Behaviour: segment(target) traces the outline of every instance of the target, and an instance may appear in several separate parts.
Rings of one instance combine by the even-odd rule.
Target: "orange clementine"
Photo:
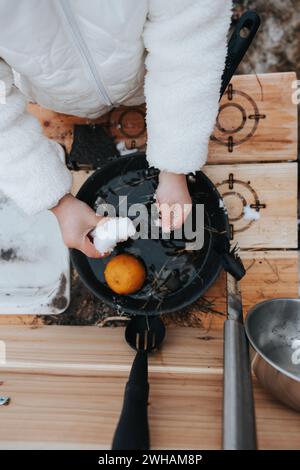
[[[104,274],[105,279],[109,287],[116,293],[125,295],[137,292],[143,285],[145,281],[146,275],[145,267],[141,261],[132,255],[128,254],[119,254],[110,260],[105,267]]]

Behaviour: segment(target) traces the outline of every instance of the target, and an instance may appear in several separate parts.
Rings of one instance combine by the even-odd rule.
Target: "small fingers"
[[[167,204],[161,204],[159,207],[161,215],[161,225],[163,232],[169,232],[172,230],[178,229],[182,226],[190,212],[191,212],[192,206],[191,204],[186,204],[182,205],[177,203],[170,206]]]
[[[81,245],[80,244],[79,250],[83,252],[87,257],[94,258],[98,258],[98,259],[103,257],[107,255],[105,254],[100,254],[96,249],[94,245],[87,235]]]
[[[89,231],[91,231],[96,228],[97,224],[100,222],[105,220],[105,217],[100,216],[102,215],[98,215],[93,211],[92,210],[89,214],[89,221],[88,219],[89,225]]]
[[[171,214],[171,207],[167,204],[161,204],[159,207],[161,218],[161,225],[162,231],[167,233],[171,232],[172,225]]]

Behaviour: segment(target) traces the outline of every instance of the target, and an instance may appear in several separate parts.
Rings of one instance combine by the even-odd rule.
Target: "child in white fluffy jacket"
[[[231,0],[0,0],[0,189],[30,215],[45,209],[51,209],[58,219],[66,246],[77,248],[93,258],[99,256],[87,235],[100,219],[90,208],[70,195],[71,175],[63,162],[63,148],[43,135],[38,121],[26,111],[28,99],[54,111],[95,119],[116,105],[139,105],[146,100],[148,137],[147,156],[149,163],[161,170],[157,194],[158,203],[182,205],[191,202],[184,174],[198,170],[205,163],[209,138],[213,128],[217,112],[221,78],[226,54],[226,39],[231,13]]]

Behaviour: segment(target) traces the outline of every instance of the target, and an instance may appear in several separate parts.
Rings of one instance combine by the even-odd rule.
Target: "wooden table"
[[[0,432],[0,448],[109,448],[121,408],[123,391],[133,357],[133,353],[123,339],[123,328],[72,327],[46,326],[34,329],[18,326],[10,326],[1,328],[1,339],[7,343],[7,363],[0,366],[0,394],[11,396],[11,404],[0,408],[1,423]],[[172,327],[167,330],[167,336],[162,350],[150,358],[150,389],[149,412],[152,448],[161,449],[221,449],[222,389],[223,372],[222,367],[222,332],[218,330],[207,331],[195,328]],[[282,406],[269,397],[255,381],[255,396],[259,449],[298,449],[300,442],[300,415]]]
[[[223,195],[230,219],[233,243],[238,242],[247,273],[242,282],[242,293],[245,312],[256,303],[267,298],[285,296],[298,297],[297,206],[297,107],[291,100],[292,85],[296,77],[294,73],[235,76],[221,102],[220,112],[210,145],[208,162],[204,169]],[[120,410],[123,390],[133,354],[123,340],[123,328],[108,328],[64,326],[45,326],[45,320],[37,316],[0,316],[1,331],[0,338],[7,344],[7,363],[0,365],[1,394],[11,395],[11,405],[0,408],[1,421],[0,440],[2,447],[63,448],[108,448]],[[149,410],[153,448],[196,448],[218,449],[221,445],[222,381],[222,329],[224,316],[210,313],[204,313],[199,301],[191,307],[187,321],[165,319],[169,323],[167,339],[162,350],[150,360],[151,392]],[[259,444],[260,449],[299,449],[300,415],[278,404],[255,383],[255,396]],[[120,108],[97,120],[116,141],[124,141],[127,147],[144,149],[146,141],[143,106],[136,108]],[[71,149],[74,124],[91,123],[86,120],[57,114],[32,105],[30,109],[40,120],[46,134],[64,145],[67,151]],[[205,297],[215,310],[224,315],[226,311],[226,291],[225,276],[221,276]],[[260,215],[259,220],[251,222],[243,218],[243,204],[250,204]],[[81,171],[74,174],[74,193],[91,173]],[[175,326],[179,323],[196,326],[196,328]]]

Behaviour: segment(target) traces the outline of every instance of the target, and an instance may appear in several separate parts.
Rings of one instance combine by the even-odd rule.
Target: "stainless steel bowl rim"
[[[300,383],[300,378],[284,369],[270,359],[260,350],[251,336],[249,329],[249,325],[250,319],[253,315],[255,315],[258,307],[267,304],[271,304],[280,301],[298,300],[300,304],[300,299],[295,298],[283,297],[279,297],[281,298],[276,298],[263,301],[257,304],[248,311],[245,321],[245,330],[249,341],[254,350],[269,364],[277,370],[286,376]]]

